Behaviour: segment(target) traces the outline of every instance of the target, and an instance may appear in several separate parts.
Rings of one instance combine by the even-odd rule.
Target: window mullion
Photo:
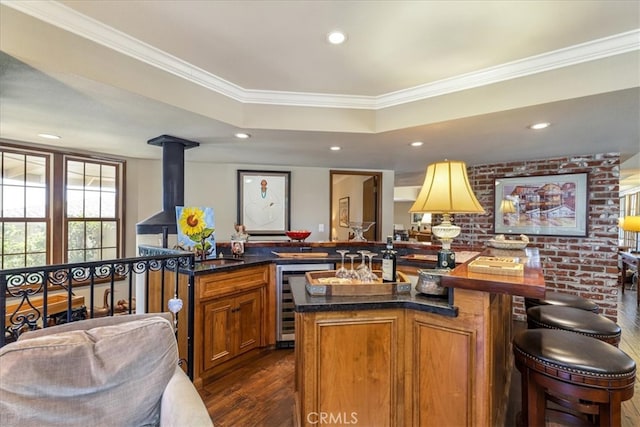
[[[66,198],[65,187],[66,183],[64,161],[64,156],[59,153],[54,153],[53,158],[53,176],[51,188],[52,195],[49,199],[52,205],[51,214],[51,258],[50,262],[54,264],[66,262],[67,245],[65,236],[67,227],[66,220],[65,202]]]

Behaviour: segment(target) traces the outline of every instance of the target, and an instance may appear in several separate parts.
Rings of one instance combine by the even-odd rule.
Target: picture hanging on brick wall
[[[494,233],[499,234],[549,235],[560,236],[587,236],[588,180],[588,173],[576,173],[539,176],[527,176],[496,178],[495,182],[494,217]]]

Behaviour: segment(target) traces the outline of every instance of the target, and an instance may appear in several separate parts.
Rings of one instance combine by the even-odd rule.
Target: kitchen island
[[[471,272],[466,262],[442,278],[442,284],[455,289],[453,303],[416,294],[358,297],[332,297],[312,296],[305,291],[305,280],[297,280],[292,284],[296,318],[296,374],[295,383],[296,401],[295,416],[298,425],[311,426],[323,421],[335,425],[354,424],[372,426],[503,426],[512,365],[511,340],[512,296],[543,297],[545,288],[537,251],[488,251],[482,255],[516,257],[524,262],[524,273],[516,277]]]

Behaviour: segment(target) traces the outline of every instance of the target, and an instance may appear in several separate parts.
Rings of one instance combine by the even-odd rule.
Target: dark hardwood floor
[[[286,427],[293,426],[293,399],[294,353],[292,349],[276,349],[265,351],[248,363],[213,381],[199,390],[216,427]],[[640,314],[636,304],[636,291],[626,291],[624,295],[620,294],[621,303],[618,322],[622,329],[622,339],[619,347],[628,354],[640,365]],[[623,416],[622,427],[633,427],[640,426],[640,378],[635,382],[635,393],[633,398],[623,403],[622,408]],[[515,426],[515,415],[519,409],[520,402],[519,373],[514,369],[507,416],[507,426]],[[516,322],[515,328],[524,327],[524,323]]]

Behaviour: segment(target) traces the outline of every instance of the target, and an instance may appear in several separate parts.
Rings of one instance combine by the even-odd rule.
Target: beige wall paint
[[[193,162],[185,162],[185,205],[213,207],[216,221],[216,240],[221,241],[229,241],[237,215],[237,169],[260,170],[291,171],[291,229],[307,229],[312,231],[309,241],[325,241],[329,239],[330,220],[329,187],[329,168],[304,168],[238,164],[217,164]],[[127,164],[126,243],[128,257],[136,253],[136,223],[158,212],[162,206],[162,190],[161,186],[162,166],[160,160],[145,160],[129,159]],[[391,235],[393,230],[394,212],[393,191],[394,171],[383,171],[382,198],[383,202],[382,217],[382,236]],[[160,237],[151,235],[140,238],[137,242],[157,245]],[[249,240],[286,240],[286,236],[252,236]],[[318,232],[319,224],[324,224],[324,232]],[[170,245],[176,241],[169,239]]]
[[[355,222],[362,221],[362,216],[363,182],[371,177],[368,175],[350,175],[340,179],[338,183],[334,185],[333,198],[333,206],[332,217],[333,233],[334,239],[340,241],[348,240],[350,228],[339,226],[339,200],[345,197],[349,197],[349,222]]]
[[[410,220],[411,216],[409,210],[414,203],[411,201],[405,201],[401,202],[394,202],[394,224],[399,224],[403,225],[405,230],[410,230],[412,225]]]

